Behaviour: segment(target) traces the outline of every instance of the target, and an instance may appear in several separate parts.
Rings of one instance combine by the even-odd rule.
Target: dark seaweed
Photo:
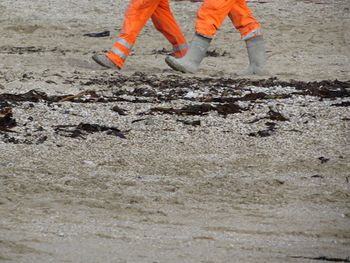
[[[78,138],[85,139],[88,133],[89,134],[100,132],[106,132],[106,134],[111,135],[117,136],[117,137],[125,139],[126,138],[124,134],[118,129],[114,127],[109,127],[96,124],[81,123],[77,125],[59,125],[54,127],[55,132],[60,135],[65,137]]]

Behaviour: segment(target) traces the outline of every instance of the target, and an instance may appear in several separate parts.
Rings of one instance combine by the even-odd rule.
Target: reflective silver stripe
[[[117,42],[124,46],[130,50],[132,47],[132,45],[124,39],[122,38],[117,38],[116,42]]]
[[[177,46],[174,46],[173,50],[175,53],[183,50],[188,48],[188,47],[187,43]]]
[[[243,40],[247,40],[256,36],[261,35],[262,35],[262,31],[261,28],[259,28],[251,32],[243,38],[241,39]]]
[[[124,60],[127,58],[127,55],[120,50],[113,46],[111,49],[111,50],[114,54],[118,56]]]

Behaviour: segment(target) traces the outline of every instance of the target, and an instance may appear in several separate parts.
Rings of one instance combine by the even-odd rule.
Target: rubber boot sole
[[[169,56],[165,58],[165,62],[166,62],[168,66],[177,71],[179,71],[183,73],[195,73],[196,71],[197,70],[192,70],[185,66],[179,62],[177,61],[179,60],[173,57]]]
[[[111,65],[108,64],[108,65],[101,60],[100,59],[98,54],[96,54],[92,56],[92,59],[98,64],[106,68],[111,69],[118,69],[119,71],[119,68],[111,62]]]

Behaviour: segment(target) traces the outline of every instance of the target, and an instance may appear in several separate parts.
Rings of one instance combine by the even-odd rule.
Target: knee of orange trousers
[[[159,17],[156,17],[152,16],[152,20],[155,27],[160,33],[164,35],[167,40],[173,45],[181,45],[186,43],[186,39],[176,21],[169,18],[167,19],[159,19]]]
[[[201,35],[207,37],[212,38],[220,27],[224,20],[228,15],[235,1],[233,0],[208,0],[204,1],[197,14],[196,27],[196,32]]]
[[[186,40],[176,20],[171,11],[169,6],[168,1],[161,1],[161,2],[152,15],[152,21],[156,29],[165,36],[170,43],[174,45],[180,45],[186,43]]]

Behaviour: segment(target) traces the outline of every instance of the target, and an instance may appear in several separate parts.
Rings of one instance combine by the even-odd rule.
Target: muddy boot
[[[104,54],[96,54],[92,56],[92,59],[97,63],[102,66],[106,68],[115,69],[121,69],[116,65]]]
[[[175,70],[180,71],[184,73],[195,73],[198,69],[201,62],[206,55],[207,49],[209,48],[211,40],[210,38],[207,38],[197,34],[195,34],[193,38],[189,49],[185,56],[181,58],[175,58],[171,56],[167,56],[165,60],[168,65]]]
[[[240,75],[267,75],[269,74],[265,67],[267,59],[266,56],[265,45],[264,40],[262,36],[257,36],[246,40],[246,45],[248,53],[249,61],[250,64],[246,70],[240,73]]]

